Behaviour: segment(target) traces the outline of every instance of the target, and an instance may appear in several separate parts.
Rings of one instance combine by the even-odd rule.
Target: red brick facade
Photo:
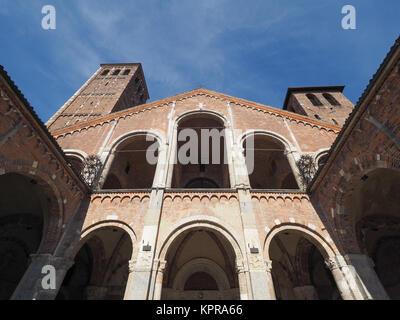
[[[31,263],[12,298],[64,298],[113,299],[203,299],[376,299],[397,298],[398,289],[381,274],[383,249],[394,245],[399,231],[386,226],[397,219],[393,214],[383,219],[374,208],[374,201],[385,204],[385,211],[396,211],[398,199],[384,195],[397,190],[395,175],[382,170],[399,170],[399,154],[400,49],[397,41],[356,107],[342,94],[343,87],[290,88],[283,110],[233,97],[201,88],[175,96],[145,104],[148,94],[140,64],[103,65],[88,82],[46,123],[52,137],[40,126],[7,78],[2,79],[0,110],[2,114],[1,139],[1,174],[15,172],[34,178],[49,195],[50,217],[45,219],[45,233],[35,261]],[[174,161],[180,127],[185,122],[207,126],[207,122],[225,129],[224,141],[228,159],[224,187],[204,188],[174,187],[174,171],[182,169]],[[269,172],[274,183],[272,188],[256,188],[250,181],[244,158],[244,143],[250,136],[255,136],[263,147],[255,147],[255,152],[263,152],[261,173]],[[48,292],[31,281],[42,262],[56,264],[64,258],[56,290]],[[158,162],[151,168],[137,164],[147,135],[158,142]],[[303,182],[299,160],[307,156],[320,168],[308,188]],[[79,174],[78,169],[87,168],[86,159],[92,156],[99,160],[100,166],[91,191],[87,190],[88,173]],[[223,184],[215,177],[220,173],[208,167],[194,166],[192,171],[179,171]],[[368,200],[378,192],[373,188],[381,184],[391,187],[378,200]],[[151,175],[139,188],[132,188],[130,178]],[[79,289],[77,283],[85,278],[90,284]],[[88,258],[91,262],[90,272],[82,271]],[[287,174],[293,175],[294,182],[287,184]],[[279,170],[282,163],[285,159],[285,173]],[[205,279],[207,289],[201,287],[201,279]],[[362,208],[371,209],[366,217]],[[377,266],[374,272],[371,258]]]

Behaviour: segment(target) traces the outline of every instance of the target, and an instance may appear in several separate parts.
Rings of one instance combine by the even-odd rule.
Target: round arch
[[[338,187],[334,198],[336,203],[334,219],[333,218],[334,225],[337,230],[343,230],[347,235],[346,239],[343,233],[338,232],[339,245],[344,248],[346,247],[348,253],[362,253],[361,247],[359,247],[354,226],[348,221],[351,221],[351,214],[346,205],[346,199],[352,196],[357,184],[361,181],[363,177],[378,169],[389,169],[400,173],[400,168],[395,166],[398,160],[390,158],[388,154],[383,160],[375,154],[364,154],[356,158],[358,159],[357,164],[353,162],[350,167],[344,170],[344,174],[337,183]],[[354,235],[351,237],[348,235]]]
[[[225,128],[231,127],[229,122],[224,115],[218,112],[212,110],[206,109],[198,109],[196,110],[192,110],[186,111],[177,116],[174,122],[174,128],[177,128],[179,125],[179,123],[186,120],[186,118],[195,117],[199,115],[204,115],[212,117],[217,118],[223,123]]]
[[[136,137],[139,136],[150,136],[157,140],[160,146],[165,144],[165,139],[162,133],[154,130],[135,130],[124,133],[116,138],[115,138],[108,148],[104,151],[110,151],[110,154],[126,141]]]
[[[79,242],[77,246],[74,251],[73,256],[77,255],[76,254],[82,247],[91,236],[93,232],[99,229],[105,228],[108,227],[114,227],[119,228],[126,232],[129,236],[131,241],[132,247],[133,249],[137,241],[137,237],[133,229],[126,223],[121,221],[113,220],[108,220],[106,221],[101,221],[97,223],[91,225],[83,229],[81,235]],[[132,250],[132,255],[134,254],[133,251],[135,250]]]
[[[290,142],[290,141],[281,135],[271,131],[265,130],[249,130],[240,136],[239,141],[239,147],[245,160],[249,175],[249,182],[252,188],[259,189],[298,189],[301,184],[301,180],[296,162],[298,151]],[[270,144],[274,145],[273,149],[278,148],[279,150],[264,152],[261,150]],[[246,140],[252,137],[252,143],[249,150]],[[248,157],[249,153],[252,156]],[[244,145],[246,142],[246,148]]]
[[[207,162],[202,164],[198,171],[196,167],[198,163],[191,163],[184,165],[177,163],[171,158],[167,178],[167,186],[174,188],[183,188],[189,180],[198,177],[200,172],[205,173],[206,177],[211,178],[222,188],[229,188],[235,184],[233,172],[231,149],[231,125],[224,115],[215,111],[207,109],[198,109],[186,111],[176,116],[173,123],[173,139],[171,145],[171,150],[170,157],[175,157],[175,153],[181,146],[184,141],[178,141],[179,133],[181,129],[181,125],[187,121],[187,124],[197,131],[201,128],[213,128],[218,129],[220,135],[218,138],[220,147],[219,152],[218,163]],[[202,140],[202,134],[198,136],[199,144]],[[198,161],[203,161],[199,157]],[[198,154],[201,155],[201,149]]]
[[[127,176],[121,181],[122,189],[148,189],[154,184],[155,175],[158,163],[158,159],[156,155],[153,162],[146,161],[147,153],[135,152],[136,151],[119,153],[119,148],[123,149],[131,144],[136,144],[139,151],[147,150],[148,147],[159,146],[155,149],[151,149],[155,154],[158,148],[158,155],[160,150],[166,144],[163,135],[153,130],[135,130],[123,134],[118,137],[111,143],[109,147],[105,149],[107,152],[107,156],[104,162],[104,167],[102,175],[100,179],[100,185],[102,188],[107,184],[107,188],[114,189],[121,189],[121,188],[109,184],[108,177],[111,172],[115,171],[121,173],[126,172]],[[141,168],[134,171],[130,169],[134,162]],[[146,170],[147,174],[139,174],[141,170]],[[123,162],[125,161],[129,163],[126,166]],[[137,161],[132,162],[133,157]],[[116,174],[121,179],[121,175]],[[150,136],[150,140],[146,138]]]
[[[37,252],[40,253],[51,253],[56,249],[57,241],[61,235],[61,228],[64,222],[64,208],[61,193],[55,182],[48,173],[38,168],[33,171],[32,168],[32,161],[27,164],[21,163],[17,163],[17,161],[8,161],[0,158],[0,166],[4,169],[3,174],[10,174],[12,173],[24,176],[34,180],[42,187],[48,199],[50,199],[50,205],[44,217],[43,236]]]
[[[172,227],[172,230],[164,240],[161,245],[157,255],[159,260],[165,260],[167,252],[170,246],[179,235],[188,230],[196,228],[203,228],[212,230],[217,232],[224,236],[231,245],[235,253],[237,262],[243,261],[243,259],[245,250],[243,246],[240,246],[238,239],[239,239],[235,233],[231,228],[227,226],[223,226],[223,223],[218,219],[213,217],[203,216],[193,216],[184,219],[180,222],[176,224]]]
[[[85,228],[82,233],[79,241],[71,255],[73,257],[74,263],[68,271],[61,286],[57,299],[91,300],[114,299],[122,299],[125,291],[129,276],[129,262],[134,255],[134,246],[136,242],[136,236],[132,229],[125,223],[120,221],[112,220],[97,223]]]
[[[317,247],[321,254],[325,258],[332,258],[336,255],[335,251],[323,238],[323,237],[314,231],[304,226],[299,225],[287,224],[281,224],[281,225],[274,227],[268,234],[265,239],[263,249],[264,256],[267,261],[270,260],[270,255],[269,251],[271,242],[273,240],[274,236],[283,231],[290,230],[300,234],[309,241]]]
[[[187,280],[192,275],[197,272],[204,272],[208,274],[214,278],[220,290],[228,290],[230,286],[229,281],[224,271],[218,264],[213,261],[209,259],[202,258],[198,258],[188,262],[183,266],[180,269],[175,277],[173,284],[173,289],[179,290],[183,290]]]
[[[277,140],[284,146],[285,150],[287,153],[297,151],[298,153],[298,150],[292,145],[288,139],[281,135],[275,132],[267,130],[248,130],[242,134],[239,138],[240,147],[241,146],[243,146],[244,141],[249,137],[253,135],[255,136],[260,135],[268,137]]]
[[[87,153],[81,150],[75,149],[65,149],[64,152],[67,157],[73,157],[80,160],[81,162],[85,161],[88,157]]]

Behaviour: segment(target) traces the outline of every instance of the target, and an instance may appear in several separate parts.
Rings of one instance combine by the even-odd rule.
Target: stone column
[[[236,271],[238,276],[239,288],[240,300],[247,300],[249,299],[248,294],[248,284],[246,270],[242,262],[239,262],[236,266]]]
[[[134,267],[136,263],[136,260],[134,259],[130,260],[129,259],[128,265],[129,275],[128,273],[128,278],[123,299],[125,300],[129,300],[131,295],[131,293],[133,290],[132,286],[133,282],[134,271]]]
[[[272,276],[272,261],[270,260],[266,260],[265,262],[267,278],[267,284],[269,289],[270,297],[271,300],[276,300],[275,288],[274,287]]]
[[[343,300],[363,300],[365,297],[362,290],[360,290],[359,281],[357,281],[357,277],[355,275],[353,266],[347,264],[343,256],[338,255],[325,259],[325,263],[332,273],[340,294]]]
[[[31,254],[31,262],[13,294],[10,300],[50,300],[55,299],[57,295],[67,271],[74,263],[72,259],[61,257],[56,257],[50,254]],[[45,289],[43,285],[42,281],[46,284],[51,282],[48,281],[49,277],[54,275],[52,270],[54,270],[55,282],[55,289]]]
[[[162,292],[163,280],[164,272],[166,267],[167,261],[163,260],[161,261],[157,261],[158,266],[157,269],[155,287],[153,300],[161,300]]]
[[[389,297],[384,288],[374,269],[374,263],[372,259],[366,255],[360,254],[350,254],[346,256],[354,268],[354,272],[359,280],[359,285],[363,288],[365,299],[389,300]]]

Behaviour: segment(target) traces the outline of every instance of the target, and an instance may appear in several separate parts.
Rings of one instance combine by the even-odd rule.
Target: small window
[[[123,75],[129,75],[130,71],[130,69],[126,69],[123,73]]]
[[[118,69],[114,71],[113,74],[114,76],[119,74],[121,70],[119,69]]]
[[[316,114],[314,115],[316,119],[321,120],[320,116]]]
[[[323,95],[326,100],[332,105],[337,106],[341,105],[340,104],[332,95],[328,93],[324,93]]]
[[[109,73],[109,69],[107,69],[103,71],[101,75],[104,76],[105,76]]]
[[[338,122],[334,119],[331,120],[333,121],[335,125],[338,125]]]
[[[323,105],[317,97],[313,94],[308,94],[306,95],[307,97],[311,102],[314,106],[321,106]]]

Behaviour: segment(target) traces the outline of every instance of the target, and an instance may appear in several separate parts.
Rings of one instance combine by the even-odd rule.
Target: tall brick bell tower
[[[303,115],[304,115],[317,120],[339,126],[343,126],[347,118],[354,107],[353,103],[344,96],[343,93],[344,86],[320,86],[316,87],[300,87],[288,88],[283,107],[283,109]]]
[[[101,117],[111,113],[146,103],[149,98],[148,92],[142,67],[140,63],[119,63],[117,64],[101,64],[98,70],[59,110],[47,123],[47,127],[52,131],[60,129]]]

